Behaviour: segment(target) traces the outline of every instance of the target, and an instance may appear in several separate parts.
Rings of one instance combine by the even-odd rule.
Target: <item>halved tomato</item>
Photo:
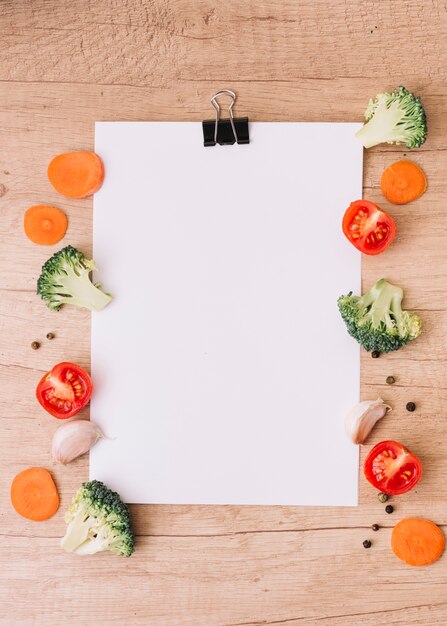
[[[54,366],[51,371],[44,376],[39,383],[36,390],[36,396],[39,402],[44,409],[53,416],[59,419],[65,419],[74,416],[87,404],[90,399],[93,388],[92,382],[89,374],[78,365],[68,362],[63,362]]]
[[[379,254],[387,249],[394,239],[396,234],[396,224],[393,218],[374,203],[366,200],[358,200],[351,203],[344,216],[342,226],[343,232],[350,242],[359,250],[363,253],[370,255],[375,255]]]
[[[422,475],[422,465],[418,457],[410,452],[406,447],[397,442],[388,440],[389,441],[382,441],[372,448],[365,461],[364,468],[364,472],[367,479],[371,484],[382,492],[389,495],[397,495],[405,493],[411,490],[418,482]]]

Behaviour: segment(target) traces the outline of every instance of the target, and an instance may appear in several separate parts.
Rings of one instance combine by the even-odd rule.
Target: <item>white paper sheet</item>
[[[359,124],[325,123],[251,123],[251,144],[203,148],[200,123],[112,123],[96,123],[96,150],[105,162],[106,181],[94,200],[94,257],[99,268],[98,278],[115,297],[111,305],[92,317],[92,374],[95,386],[90,414],[110,438],[99,443],[91,452],[90,475],[118,491],[127,502],[139,503],[314,505],[357,505],[358,448],[348,441],[343,428],[344,413],[359,400],[359,349],[346,331],[337,309],[337,296],[360,289],[360,256],[341,234],[341,219],[348,204],[362,195],[362,147],[353,136]]]

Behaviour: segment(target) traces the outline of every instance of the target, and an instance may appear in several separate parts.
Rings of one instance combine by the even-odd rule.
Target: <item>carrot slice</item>
[[[74,198],[83,198],[91,195],[98,191],[102,184],[104,177],[104,169],[102,161],[98,155],[93,152],[72,152],[61,154],[52,159],[48,167],[48,177],[51,183],[57,192],[67,197]]]
[[[59,497],[57,489],[51,475],[46,469],[39,467],[31,467],[17,474],[12,481],[10,495],[12,504],[17,513],[23,517],[35,521],[43,521],[52,517],[58,509],[59,505]]]
[[[24,219],[24,231],[28,238],[34,243],[44,245],[52,245],[58,242],[64,237],[67,227],[68,222],[65,213],[61,210],[53,206],[43,205],[36,205],[31,207],[25,212]]]
[[[427,180],[425,175],[421,168],[415,163],[410,161],[402,160],[396,162],[384,170],[381,179],[381,188],[383,193],[387,200],[394,204],[405,204],[420,197],[426,191],[427,185]]]
[[[445,538],[443,532],[438,526],[429,520],[413,518],[408,518],[400,521],[393,530],[391,540],[391,546],[394,553],[397,557],[409,565],[418,566],[428,565],[439,559],[443,552],[445,547]]]

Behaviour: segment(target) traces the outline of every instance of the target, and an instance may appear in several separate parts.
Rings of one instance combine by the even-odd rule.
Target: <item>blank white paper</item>
[[[96,124],[96,152],[105,160],[105,183],[94,199],[94,254],[103,288],[114,296],[112,303],[92,319],[92,375],[95,387],[90,414],[108,436],[91,450],[90,475],[118,491],[126,502],[137,503],[299,505],[357,505],[358,448],[349,441],[342,426],[347,410],[359,400],[359,348],[347,333],[337,309],[337,298],[343,293],[360,291],[361,256],[342,235],[341,220],[349,202],[362,197],[362,146],[354,137],[358,123],[251,123],[249,145],[203,147],[201,123],[132,123],[100,122]]]

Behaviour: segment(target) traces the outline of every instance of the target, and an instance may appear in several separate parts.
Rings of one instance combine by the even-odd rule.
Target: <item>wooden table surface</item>
[[[394,557],[389,546],[392,526],[402,517],[426,516],[446,528],[447,426],[446,301],[447,153],[447,18],[445,1],[411,0],[271,0],[214,2],[205,0],[2,0],[0,7],[0,330],[0,452],[0,623],[11,625],[240,626],[443,625],[447,623],[447,556],[429,568],[409,568]],[[63,514],[74,491],[88,475],[86,457],[66,467],[55,466],[50,457],[50,437],[58,424],[37,405],[33,392],[41,375],[59,360],[70,360],[89,367],[89,313],[67,307],[58,314],[49,311],[34,293],[41,263],[55,250],[33,245],[23,236],[23,211],[32,204],[47,203],[62,207],[70,217],[66,241],[91,253],[92,200],[70,201],[56,194],[45,177],[49,158],[63,151],[94,148],[94,120],[201,120],[210,113],[209,96],[220,88],[234,88],[239,95],[236,111],[255,120],[360,121],[369,96],[402,83],[422,96],[429,122],[429,141],[410,155],[428,173],[429,189],[421,199],[404,207],[390,207],[379,192],[381,170],[407,152],[400,147],[380,146],[365,154],[364,196],[390,209],[398,224],[398,239],[384,256],[363,259],[364,287],[383,276],[405,287],[405,304],[423,317],[424,333],[421,339],[399,352],[374,360],[362,354],[362,398],[384,397],[394,410],[378,427],[368,443],[394,437],[416,451],[424,462],[424,477],[416,490],[395,500],[395,514],[387,516],[373,489],[361,479],[359,508],[132,506],[138,541],[136,553],[130,560],[103,554],[82,558],[65,554],[58,545],[64,530]],[[61,494],[60,512],[47,523],[31,523],[15,515],[9,500],[9,483],[16,472],[33,465],[51,469]],[[404,408],[409,399],[417,403],[417,410],[410,414]],[[384,384],[387,374],[398,379],[393,388]],[[361,547],[365,537],[374,540],[370,551]],[[30,348],[33,339],[43,342],[39,351]],[[50,330],[57,335],[51,343],[44,338]],[[382,527],[376,534],[369,529],[375,521]],[[315,464],[320,455],[315,441]]]

